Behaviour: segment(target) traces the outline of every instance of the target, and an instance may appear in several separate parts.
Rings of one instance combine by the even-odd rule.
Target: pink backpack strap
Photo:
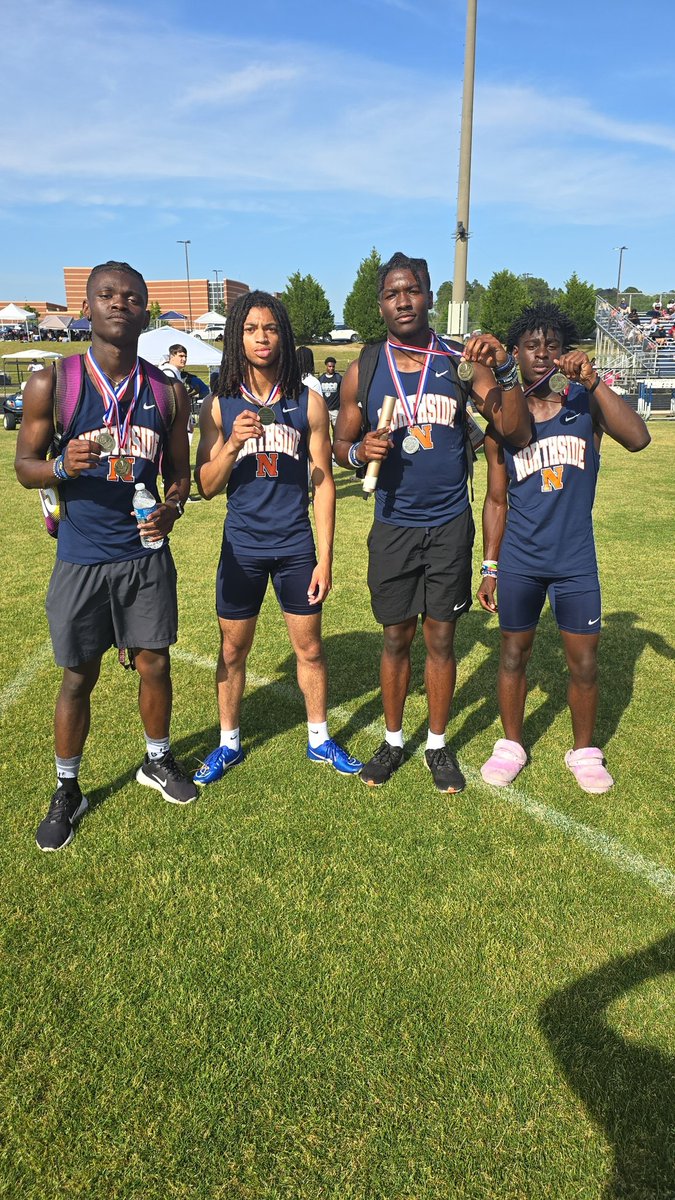
[[[57,360],[54,365],[54,419],[55,439],[58,444],[67,434],[83,395],[85,375],[84,358],[83,354],[75,354]]]
[[[176,410],[176,400],[173,381],[156,366],[141,358],[142,366],[167,431],[171,429],[175,418]]]

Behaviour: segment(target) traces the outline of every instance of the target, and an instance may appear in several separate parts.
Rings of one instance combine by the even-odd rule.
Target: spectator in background
[[[202,403],[206,396],[210,394],[209,387],[197,376],[186,370],[187,356],[187,351],[184,345],[177,343],[169,347],[169,360],[161,364],[161,370],[168,376],[176,379],[184,385],[190,404],[190,412],[188,422],[188,439],[191,448],[195,426],[198,421]],[[187,497],[187,502],[196,502],[202,499],[198,493]]]
[[[309,347],[301,346],[296,349],[296,355],[302,378],[302,384],[322,396],[322,389],[319,380],[315,374],[315,362],[313,353]]]
[[[319,378],[322,392],[328,409],[331,426],[334,428],[338,416],[342,375],[336,371],[336,359],[330,356],[325,359],[326,370]]]

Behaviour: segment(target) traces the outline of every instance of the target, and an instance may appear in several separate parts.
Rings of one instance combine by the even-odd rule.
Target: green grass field
[[[72,845],[57,855],[40,854],[32,839],[53,791],[52,716],[59,675],[51,662],[43,601],[55,547],[42,528],[37,497],[16,485],[11,464],[17,435],[0,430],[0,480],[5,498],[2,658],[2,879],[0,1196],[30,1200],[66,1197],[157,1200],[407,1200],[675,1197],[675,852],[673,845],[675,642],[670,559],[675,425],[652,422],[653,444],[637,458],[606,445],[596,511],[604,605],[598,738],[618,783],[606,797],[581,793],[562,761],[571,743],[562,652],[549,612],[543,618],[531,666],[526,738],[533,760],[510,790],[484,786],[477,770],[500,733],[495,702],[498,623],[475,608],[458,624],[459,681],[449,734],[469,781],[457,797],[436,794],[421,756],[426,729],[421,647],[417,644],[405,728],[410,759],[387,787],[376,791],[307,763],[304,715],[281,616],[269,596],[262,612],[241,716],[246,762],[181,812],[133,779],[144,748],[135,701],[136,680],[106,655],[80,780],[92,803]],[[383,734],[377,680],[380,637],[367,598],[365,540],[373,511],[349,474],[337,471],[338,513],[334,591],[324,611],[333,734],[365,759]],[[190,504],[171,541],[180,574],[181,633],[174,657],[174,750],[191,766],[218,741],[213,676],[217,639],[213,592],[225,503]],[[476,520],[485,491],[482,460],[476,476]]]

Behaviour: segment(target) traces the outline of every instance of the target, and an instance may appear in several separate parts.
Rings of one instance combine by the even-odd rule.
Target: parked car
[[[224,326],[220,325],[211,324],[206,326],[192,329],[192,335],[204,341],[215,342],[223,339],[223,334]]]
[[[353,329],[344,325],[337,325],[330,333],[327,340],[334,343],[345,342],[357,342],[361,341],[359,334]]]
[[[3,425],[6,430],[14,430],[21,421],[23,413],[23,398],[22,391],[4,397],[3,404]]]

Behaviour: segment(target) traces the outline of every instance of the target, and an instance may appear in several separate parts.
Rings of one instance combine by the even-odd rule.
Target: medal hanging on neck
[[[387,341],[385,349],[391,377],[401,404],[408,419],[408,432],[401,444],[402,450],[407,454],[415,455],[421,447],[420,442],[413,432],[420,404],[425,391],[435,340],[432,332],[427,348],[413,347],[408,347]],[[392,347],[408,352],[412,352],[425,355],[425,360],[420,372],[414,404],[412,408],[402,383],[399,371],[394,358]]]
[[[281,385],[277,382],[271,390],[266,400],[262,401],[257,398],[243,383],[240,386],[240,392],[247,400],[257,406],[259,420],[263,426],[272,425],[277,421],[272,407],[281,393]]]
[[[435,347],[432,351],[432,356],[436,357],[440,356],[444,357],[461,359],[456,369],[459,377],[463,382],[467,382],[473,379],[474,373],[474,364],[468,360],[464,358],[462,352],[446,347],[441,349],[438,345],[444,345],[436,340]],[[425,352],[418,347],[410,346],[400,343],[396,343],[388,340],[387,345],[394,349],[398,349],[406,352],[421,353]]]
[[[98,365],[90,348],[87,352],[87,362],[104,402],[103,420],[107,430],[98,441],[103,450],[109,454],[107,482],[134,482],[134,469],[135,457],[127,452],[127,442],[130,432],[132,418],[139,398],[142,381],[139,358],[137,358],[133,370],[118,384],[114,386]],[[132,385],[134,393],[122,424],[120,425],[119,405],[125,398]],[[111,453],[117,444],[118,455]]]

